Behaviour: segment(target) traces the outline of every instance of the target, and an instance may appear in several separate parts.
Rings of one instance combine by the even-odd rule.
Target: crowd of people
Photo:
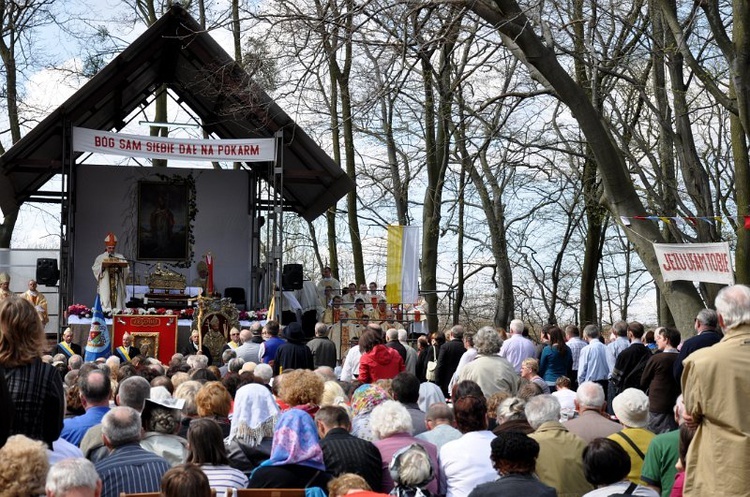
[[[532,341],[522,320],[511,321],[508,332],[487,326],[474,332],[458,327],[419,338],[417,350],[406,340],[405,331],[370,323],[344,359],[343,367],[336,368],[336,353],[327,337],[328,325],[319,322],[314,339],[307,341],[296,323],[282,329],[274,320],[232,334],[232,343],[216,367],[198,348],[174,355],[168,365],[129,349],[92,363],[61,352],[49,362],[43,360],[45,341],[40,315],[30,301],[10,295],[0,303],[0,496],[118,496],[122,493],[159,492],[165,496],[228,496],[242,488],[291,488],[312,490],[318,495],[486,497],[492,495],[567,496],[669,496],[746,495],[750,426],[741,403],[749,389],[750,288],[737,284],[719,291],[714,310],[704,309],[695,318],[695,336],[683,341],[679,332],[667,326],[653,329],[654,348],[643,342],[648,333],[639,322],[614,323],[608,341],[596,325],[542,328],[540,342]]]

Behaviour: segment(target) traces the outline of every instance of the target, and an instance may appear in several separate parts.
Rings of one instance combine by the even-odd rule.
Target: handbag
[[[435,346],[432,346],[433,350],[433,361],[428,361],[427,365],[426,374],[425,376],[427,381],[435,382],[436,378],[436,366],[437,368],[436,351]]]

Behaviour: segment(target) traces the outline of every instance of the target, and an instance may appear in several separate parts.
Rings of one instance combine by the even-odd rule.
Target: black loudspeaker
[[[55,286],[59,279],[60,273],[58,267],[57,259],[47,258],[37,258],[36,273],[36,280],[38,284],[49,286]]]
[[[286,264],[283,266],[282,277],[282,287],[284,291],[293,290],[299,290],[303,288],[303,266],[300,264]]]

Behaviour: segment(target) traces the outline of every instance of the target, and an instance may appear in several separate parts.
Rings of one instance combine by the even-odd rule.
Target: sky
[[[49,26],[43,29],[39,38],[40,51],[46,60],[55,61],[59,70],[41,68],[30,76],[24,87],[26,101],[37,117],[42,118],[72,95],[86,81],[71,75],[83,65],[79,55],[81,51],[81,42],[63,32],[56,26]],[[104,26],[111,34],[116,35],[122,45],[136,38],[146,27],[139,24],[125,24],[116,21],[129,13],[118,0],[66,0],[64,9],[78,14],[76,23],[85,23],[92,27]],[[40,248],[57,247],[59,240],[59,217],[50,206],[24,205],[21,220],[15,234],[13,246]],[[375,223],[362,221],[363,241],[368,261],[368,280],[385,281],[385,269],[382,263],[385,259],[385,228]],[[655,321],[653,290],[640,295],[634,309],[634,317],[646,321]],[[441,252],[441,280],[450,281],[452,277],[453,255],[449,249]],[[225,30],[212,30],[212,36],[231,54],[231,34]],[[126,131],[137,134],[147,134],[147,127],[136,128]],[[492,292],[492,288],[484,286],[472,289],[486,294]],[[422,200],[422,188],[411,193],[413,199]],[[415,220],[420,219],[421,212],[420,208],[413,208],[411,213]],[[175,113],[170,116],[170,121],[181,121],[185,117]],[[59,181],[53,180],[48,189],[60,189]],[[347,271],[341,280],[353,279],[352,271]],[[444,241],[444,247],[452,244],[450,234]],[[324,228],[322,223],[318,223],[318,233],[322,236]],[[97,161],[108,162],[114,159],[96,157]],[[177,106],[169,106],[172,113]],[[291,115],[295,109],[286,109]],[[346,257],[345,249],[341,256]]]

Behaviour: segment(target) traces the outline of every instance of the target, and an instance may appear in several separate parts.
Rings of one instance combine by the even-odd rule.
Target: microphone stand
[[[142,299],[137,299],[135,296],[135,285],[136,265],[140,264],[148,267],[152,266],[150,264],[138,261],[139,260],[125,258],[126,261],[132,264],[134,269],[133,274],[133,278],[131,278],[131,299],[126,303],[126,307],[131,308],[136,308],[141,307],[145,304]]]

